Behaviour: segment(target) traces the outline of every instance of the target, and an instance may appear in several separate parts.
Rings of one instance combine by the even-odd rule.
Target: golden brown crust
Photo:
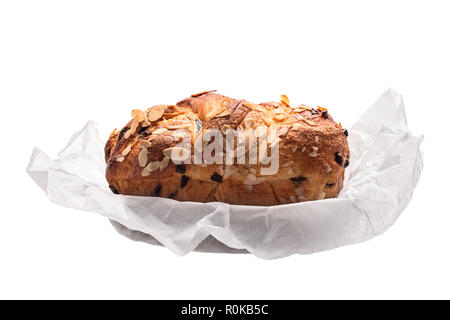
[[[179,102],[175,105],[158,105],[144,111],[134,110],[132,114],[133,118],[121,131],[113,130],[105,147],[105,156],[107,164],[106,177],[113,192],[130,195],[167,197],[182,201],[196,201],[201,202],[218,201],[234,204],[259,205],[273,205],[336,197],[342,188],[345,168],[349,162],[349,150],[345,133],[324,108],[315,109],[305,106],[291,107],[287,98],[282,101],[256,104],[243,100],[237,100],[212,92],[204,92],[192,96]],[[168,157],[172,147],[176,147],[182,137],[174,130],[181,129],[194,141],[201,131],[207,129],[255,129],[259,127],[278,130],[276,138],[279,144],[280,166],[278,173],[264,176],[259,173],[263,164],[222,165],[218,164],[206,165],[189,164],[175,165]]]

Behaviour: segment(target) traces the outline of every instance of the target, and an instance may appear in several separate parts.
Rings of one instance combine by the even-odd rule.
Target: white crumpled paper
[[[58,159],[52,159],[35,147],[27,169],[30,176],[47,194],[50,200],[62,206],[99,213],[110,219],[120,233],[132,239],[165,246],[178,255],[184,255],[194,250],[213,252],[249,252],[261,258],[270,259],[283,257],[297,253],[306,254],[364,241],[382,233],[393,224],[409,202],[421,173],[423,162],[420,147],[423,137],[412,135],[407,126],[405,112],[401,96],[393,90],[387,90],[377,101],[357,122],[349,131],[349,142],[351,153],[351,165],[347,168],[344,186],[338,198],[268,207],[231,205],[216,202],[210,203],[179,202],[172,199],[115,195],[109,189],[105,177],[104,144],[93,122],[89,122],[71,138],[68,144],[58,155]]]

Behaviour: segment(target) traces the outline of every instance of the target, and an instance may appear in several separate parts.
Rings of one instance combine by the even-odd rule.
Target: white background
[[[448,190],[450,186],[448,128],[450,101],[450,7],[448,1],[229,1],[0,1],[0,115],[2,132],[0,166],[2,170],[0,220],[0,298],[301,298],[450,298],[450,225]],[[294,103],[312,103],[328,107],[335,118],[349,128],[388,86],[404,94],[409,124],[414,133],[424,133],[424,171],[412,201],[394,226],[384,234],[368,242],[312,255],[298,255],[274,261],[265,261],[249,255],[233,255],[194,253],[179,258],[166,249],[133,242],[117,234],[107,220],[95,214],[62,208],[51,203],[24,171],[34,145],[54,156],[89,118],[103,126],[105,135],[128,119],[132,107],[144,108],[159,103],[174,103],[192,93],[215,88],[224,94],[255,101],[278,100],[279,94],[287,94]]]

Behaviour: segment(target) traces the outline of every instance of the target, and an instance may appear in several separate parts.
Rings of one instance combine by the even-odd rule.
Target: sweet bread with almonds
[[[333,120],[327,109],[321,107],[313,108],[305,105],[291,106],[286,96],[281,96],[281,101],[255,104],[245,100],[237,100],[210,91],[195,94],[173,105],[157,105],[145,110],[132,110],[132,119],[120,130],[114,129],[105,145],[106,177],[112,192],[128,195],[166,197],[181,201],[211,202],[218,201],[231,204],[268,206],[336,197],[343,186],[344,172],[349,163],[350,154],[347,139],[348,132]],[[194,161],[194,153],[199,144],[202,151],[208,150],[208,145],[220,138],[205,141],[205,133],[209,130],[226,134],[231,131],[243,133],[250,140],[246,140],[240,154],[245,156],[244,162],[238,162],[239,147],[235,138],[231,140],[233,153],[228,157],[225,149],[223,158],[233,162],[198,163]],[[271,158],[277,152],[278,169],[272,174],[264,174],[268,166],[259,152],[257,158],[250,156],[250,141],[257,141],[258,152],[263,149]],[[217,159],[222,157],[222,150],[214,149],[211,155]]]

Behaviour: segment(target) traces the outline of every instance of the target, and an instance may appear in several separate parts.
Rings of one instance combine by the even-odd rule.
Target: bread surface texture
[[[283,95],[280,102],[255,103],[240,99],[233,99],[214,92],[202,92],[191,96],[173,105],[157,105],[144,110],[133,110],[131,120],[119,130],[114,129],[105,145],[106,177],[112,192],[127,195],[165,197],[181,201],[209,202],[218,201],[232,204],[269,206],[337,197],[343,186],[345,168],[349,165],[350,155],[347,140],[348,132],[333,120],[327,109],[320,107],[313,108],[305,105],[291,106],[287,97]],[[240,153],[245,155],[238,164],[238,138],[231,139],[231,147],[234,153],[226,160],[225,138],[222,150],[214,149],[210,154],[217,159],[222,157],[223,163],[194,162],[194,150],[200,146],[202,151],[208,151],[208,146],[215,138],[209,141],[203,137],[208,130],[222,133],[224,138],[228,132],[239,132],[247,138]],[[266,160],[275,153],[278,149],[278,170],[273,174],[262,174],[270,165],[260,155],[267,154]],[[250,141],[256,143],[258,156],[250,160]],[[261,148],[266,148],[265,153],[259,153]]]

